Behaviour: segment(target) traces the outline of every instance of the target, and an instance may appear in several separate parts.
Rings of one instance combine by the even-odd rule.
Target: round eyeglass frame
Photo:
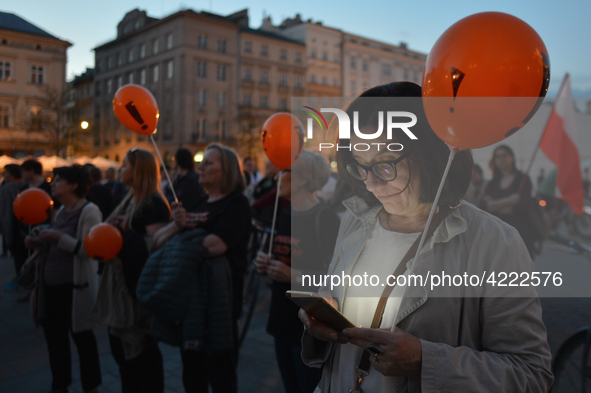
[[[369,166],[363,165],[354,160],[345,164],[345,167],[350,175],[354,177],[355,179],[363,181],[367,180],[368,174],[370,170],[378,179],[388,182],[395,180],[397,177],[397,172],[396,165],[410,155],[411,151],[408,150],[395,160],[377,162]],[[384,174],[389,168],[393,173],[392,179],[384,175]]]

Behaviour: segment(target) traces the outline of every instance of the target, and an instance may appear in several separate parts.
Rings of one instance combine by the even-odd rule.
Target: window
[[[117,79],[117,87],[118,89],[122,87],[123,85],[123,76],[119,76]]]
[[[364,71],[368,71],[368,64],[367,60],[364,59],[362,63],[362,70]]]
[[[356,81],[352,80],[354,81],[351,81],[351,90],[353,93],[356,89]]]
[[[404,69],[404,75],[403,79],[404,81],[408,81],[409,75],[409,71],[408,69]]]
[[[41,107],[37,106],[32,106],[30,109],[30,113],[31,129],[34,130],[42,130],[43,128],[43,118],[42,114]]]
[[[339,63],[339,59],[337,54],[336,54],[334,55],[333,56],[333,62],[335,63]]]
[[[159,65],[155,65],[153,68],[153,82],[155,83],[159,81]]]
[[[322,60],[327,61],[328,61],[328,52],[324,51],[322,56]]]
[[[280,59],[285,60],[287,59],[287,50],[285,49],[281,49],[280,54]]]
[[[311,77],[311,83],[316,83],[316,75],[312,74]]]
[[[243,106],[247,107],[251,107],[252,103],[252,94],[244,94],[243,99]]]
[[[279,84],[281,86],[287,86],[288,84],[287,80],[288,78],[287,74],[283,73],[280,73],[280,77]]]
[[[107,63],[107,67],[108,69],[112,69],[113,67],[113,56],[109,56],[108,59]]]
[[[301,76],[295,76],[295,88],[302,88],[302,80]]]
[[[260,71],[260,82],[266,84],[270,83],[269,82],[269,78],[268,71],[269,70],[263,69],[261,70]]]
[[[266,45],[262,45],[261,48],[261,55],[264,56],[268,55],[268,46]]]
[[[253,77],[253,69],[250,67],[245,67],[244,72],[244,80],[248,81],[252,81]]]
[[[117,54],[117,64],[118,66],[122,66],[123,64],[123,56],[124,56],[122,52],[121,52]]]
[[[146,49],[145,51],[146,47],[145,44],[141,44],[140,47],[140,58],[143,59],[144,59],[146,54]]]
[[[226,66],[224,65],[218,65],[217,68],[217,80],[220,81],[225,81],[226,79]]]
[[[205,35],[199,35],[198,38],[198,47],[201,49],[207,49],[207,36]]]
[[[335,78],[333,78],[333,86],[337,87],[338,85],[338,80]]]
[[[247,53],[252,53],[252,42],[245,42],[244,45],[244,52]]]
[[[383,64],[382,67],[382,74],[387,76],[391,75],[391,66],[388,64]]]
[[[287,99],[280,99],[279,104],[279,110],[284,111],[288,110],[287,109]]]
[[[354,69],[356,68],[356,58],[352,57],[351,56],[350,63],[350,67]]]
[[[43,66],[35,65],[31,65],[30,72],[30,83],[35,84],[41,85],[43,84],[44,76],[44,68]]]
[[[316,51],[317,50],[313,49],[312,48],[310,57],[314,59],[316,59],[317,55]]]
[[[225,140],[226,138],[226,122],[223,120],[218,120],[217,123],[218,133],[219,137],[221,140]]]
[[[222,40],[218,40],[218,52],[223,53],[227,52],[226,51],[226,40],[224,39],[220,39]]]
[[[101,95],[101,83],[95,83],[95,96],[97,96],[97,97]]]
[[[129,73],[128,78],[129,84],[133,84],[134,82],[134,76],[133,72],[131,73]]]
[[[202,139],[206,137],[206,129],[207,123],[206,119],[201,118],[203,119],[197,119],[197,134],[200,139]]]
[[[146,82],[146,70],[145,68],[140,71],[140,84],[143,86],[145,86]]]
[[[130,49],[128,52],[128,63],[132,63],[133,61],[134,56],[133,49]]]
[[[197,67],[198,65],[198,71],[197,76],[200,78],[206,78],[207,76],[207,63],[203,61],[198,61]]]
[[[9,128],[10,122],[10,107],[7,105],[0,105],[0,128],[4,128],[5,129]]]
[[[302,54],[300,52],[296,52],[295,56],[295,60],[297,63],[301,63],[302,59]]]
[[[171,32],[167,37],[167,49],[172,49],[173,43],[173,36]]]
[[[222,109],[226,107],[226,94],[225,92],[221,92],[217,94],[217,104],[219,109]]]
[[[107,82],[107,92],[109,95],[112,91],[112,79],[108,79]]]
[[[11,62],[3,61],[5,62],[0,61],[0,80],[5,81],[10,81],[11,79]]]
[[[202,107],[206,106],[207,104],[207,91],[204,89],[200,89],[198,92],[198,105]]]
[[[168,79],[172,79],[173,75],[173,60],[169,60],[167,64],[167,77]]]
[[[415,70],[414,72],[413,70],[413,78],[415,82],[419,82],[419,72]]]
[[[159,49],[159,43],[158,39],[155,39],[153,42],[153,54],[156,55],[158,53]]]
[[[268,109],[268,96],[261,96],[260,101],[260,108],[266,109],[267,107]]]
[[[326,76],[323,76],[322,79],[322,84],[324,85],[328,85],[328,81]]]

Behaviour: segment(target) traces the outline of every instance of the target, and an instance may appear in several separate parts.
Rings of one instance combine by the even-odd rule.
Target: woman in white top
[[[328,274],[352,279],[332,288],[328,287],[333,304],[358,328],[335,331],[300,309],[300,317],[306,328],[302,341],[302,355],[306,365],[324,367],[318,392],[366,392],[547,391],[552,381],[550,354],[538,299],[533,287],[501,288],[486,284],[479,287],[474,280],[458,286],[457,277],[480,277],[486,272],[530,272],[532,265],[527,250],[515,229],[469,204],[461,205],[459,201],[469,185],[473,164],[470,151],[456,153],[438,205],[441,221],[416,258],[401,266],[409,285],[405,288],[397,284],[387,299],[383,313],[375,312],[388,275],[392,274],[424,229],[450,150],[433,132],[429,126],[422,107],[420,86],[407,82],[398,82],[370,89],[348,107],[347,111],[354,124],[350,139],[338,139],[339,146],[351,145],[350,149],[339,148],[337,155],[340,175],[349,179],[357,195],[344,203],[348,210],[342,221],[333,259]],[[400,129],[380,133],[390,123],[408,119],[389,118],[387,111],[407,111],[417,116],[417,124],[408,128],[412,135]],[[428,281],[411,283],[411,275],[451,277],[437,287]],[[375,138],[368,140],[367,134],[374,134]]]

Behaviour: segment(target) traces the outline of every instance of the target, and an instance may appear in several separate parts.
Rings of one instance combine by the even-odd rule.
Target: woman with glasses
[[[429,127],[422,106],[420,86],[409,82],[397,82],[369,89],[349,105],[346,112],[353,121],[350,139],[338,139],[339,146],[352,146],[337,150],[339,173],[350,181],[356,196],[343,202],[348,210],[341,223],[334,256],[328,271],[329,283],[319,290],[356,327],[336,331],[301,309],[299,315],[306,328],[302,340],[302,356],[307,365],[324,368],[318,392],[394,392],[517,391],[546,392],[551,384],[550,355],[538,297],[533,287],[498,287],[488,282],[476,287],[473,278],[485,272],[531,272],[531,260],[519,235],[513,228],[471,205],[459,203],[470,182],[473,163],[470,150],[456,153],[438,203],[432,225],[427,230],[427,238],[416,259],[414,250],[423,231],[450,153],[448,148]],[[388,123],[388,111],[407,111],[417,116],[417,124],[410,128],[416,139],[412,139],[400,130],[394,130],[391,135],[375,133]],[[428,279],[448,277],[436,286]],[[467,283],[458,282],[465,274],[473,279]],[[376,138],[368,141],[367,134],[377,134]],[[340,285],[334,277],[342,278]]]
[[[301,358],[301,338],[303,331],[303,326],[297,315],[299,308],[286,297],[285,292],[289,290],[311,289],[302,287],[302,277],[307,274],[324,275],[331,260],[338,231],[339,219],[335,212],[315,196],[316,192],[322,188],[329,178],[330,169],[326,158],[317,152],[304,150],[290,170],[281,171],[281,185],[278,196],[291,201],[291,207],[284,210],[278,216],[276,225],[277,233],[274,238],[271,259],[266,251],[258,253],[255,264],[259,273],[268,275],[272,280],[272,296],[267,327],[267,332],[274,337],[276,356],[286,393],[312,393],[321,378],[320,370],[304,365]]]
[[[232,300],[232,321],[234,341],[229,343],[230,350],[210,350],[204,347],[203,343],[195,340],[184,341],[181,348],[181,358],[183,365],[183,384],[186,392],[208,392],[209,385],[214,393],[231,393],[237,391],[237,380],[236,369],[238,353],[237,340],[237,323],[242,307],[242,284],[247,261],[246,256],[251,227],[250,206],[248,200],[242,193],[245,187],[245,181],[237,155],[231,148],[217,144],[211,144],[207,148],[199,168],[199,183],[206,191],[207,197],[199,202],[189,213],[179,204],[174,204],[172,213],[173,221],[159,232],[155,238],[155,246],[159,247],[175,235],[185,229],[204,229],[208,234],[203,239],[202,244],[207,250],[207,258],[225,256],[231,270],[232,294],[227,298]]]
[[[50,228],[41,230],[37,236],[28,236],[26,240],[27,246],[39,248],[43,256],[36,285],[37,296],[34,300],[38,311],[36,316],[43,327],[49,354],[49,361],[53,379],[51,392],[67,392],[72,381],[71,369],[70,334],[77,348],[80,362],[80,378],[84,392],[96,392],[101,382],[101,372],[97,344],[93,329],[95,325],[89,316],[96,298],[98,285],[97,262],[86,254],[82,245],[84,237],[93,226],[101,222],[102,216],[98,207],[85,198],[91,183],[90,175],[79,164],[69,167],[55,168],[51,188],[52,196],[62,203]]]
[[[119,327],[127,321],[116,321],[118,326],[109,326],[109,336],[111,351],[119,367],[123,393],[142,392],[160,393],[164,391],[164,376],[162,356],[155,339],[148,333],[150,318],[138,308],[135,293],[138,280],[150,252],[148,245],[152,236],[162,227],[170,222],[170,207],[160,188],[160,176],[159,167],[152,153],[142,149],[134,148],[126,154],[119,172],[121,183],[129,187],[128,193],[106,221],[122,230],[123,246],[117,259],[106,263],[120,263],[120,269],[114,269],[114,266],[106,266],[101,279],[112,286],[124,285],[124,288],[111,288],[113,293],[123,293],[130,297],[112,306],[117,307],[123,304],[132,304],[130,309],[113,310],[112,315],[122,315],[124,319],[133,320],[133,326]],[[122,282],[116,279],[116,271],[123,271]],[[97,303],[101,303],[100,292]]]
[[[529,224],[528,214],[533,202],[531,197],[532,183],[530,178],[517,170],[513,151],[508,145],[500,145],[494,149],[489,165],[493,173],[493,177],[484,190],[480,205],[482,209],[489,212],[517,229],[526,245],[531,256],[535,255],[534,239]]]

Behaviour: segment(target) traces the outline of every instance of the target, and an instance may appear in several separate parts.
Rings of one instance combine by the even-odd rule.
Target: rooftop
[[[3,29],[13,31],[41,36],[50,38],[59,39],[15,14],[4,12],[0,12],[0,29]]]

